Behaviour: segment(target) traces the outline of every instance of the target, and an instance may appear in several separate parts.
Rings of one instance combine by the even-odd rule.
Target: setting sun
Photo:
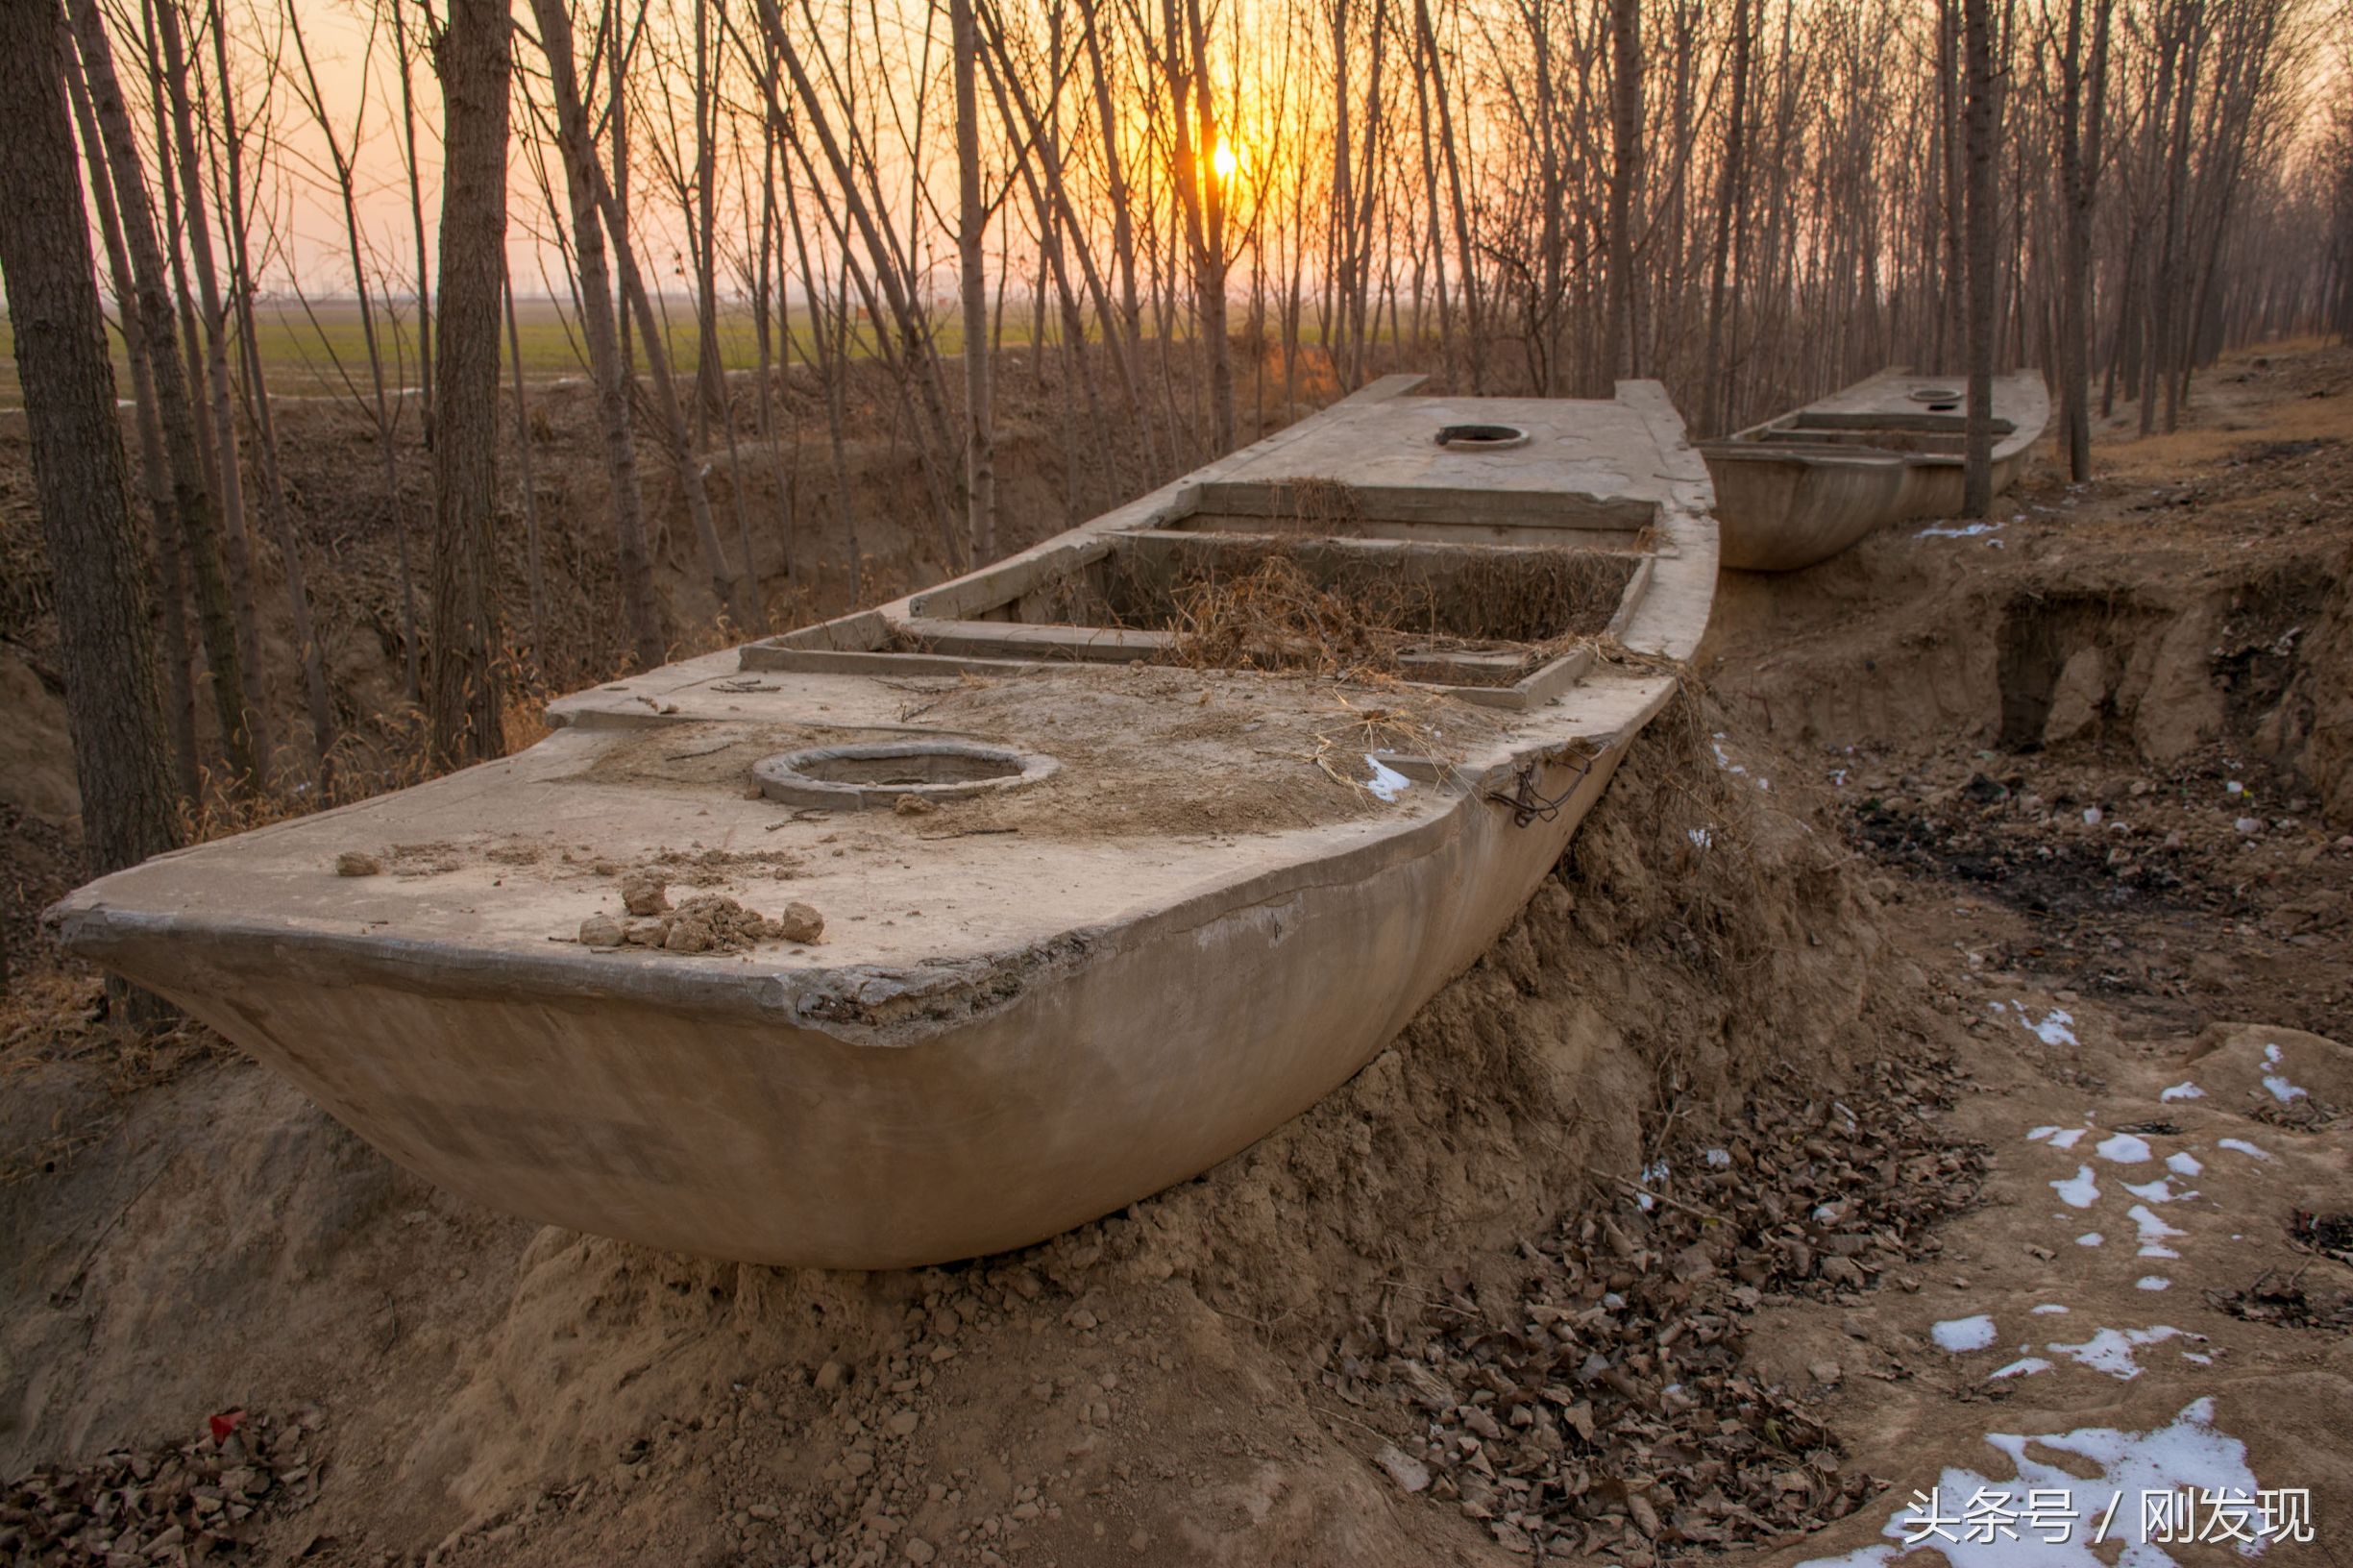
[[[1231,144],[1221,140],[1213,154],[1212,162],[1216,177],[1221,181],[1231,181],[1239,169],[1240,159]]]

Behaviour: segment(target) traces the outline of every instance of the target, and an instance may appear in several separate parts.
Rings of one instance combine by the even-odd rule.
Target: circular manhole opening
[[[1435,438],[1438,445],[1457,451],[1502,451],[1523,446],[1531,439],[1525,429],[1507,424],[1451,424],[1440,429]]]
[[[766,796],[789,805],[833,809],[888,808],[906,796],[943,801],[1022,786],[1049,776],[1060,765],[1052,758],[988,744],[949,740],[913,740],[813,747],[768,757],[753,764],[753,777]]]
[[[1958,404],[1965,395],[1960,389],[1941,386],[1921,386],[1913,388],[1909,394],[1912,401],[1942,408],[1949,408]]]

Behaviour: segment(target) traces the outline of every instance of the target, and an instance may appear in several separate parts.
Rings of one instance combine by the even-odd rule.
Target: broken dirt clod
[[[799,943],[813,943],[821,939],[824,926],[823,917],[811,904],[796,900],[788,904],[776,921],[777,933],[784,941]]]
[[[670,909],[666,880],[658,873],[648,871],[633,871],[624,877],[622,888],[625,907],[629,915],[640,918],[656,916]]]
[[[338,855],[335,866],[336,875],[344,877],[368,877],[381,874],[384,870],[382,862],[373,855],[356,850],[345,851]]]

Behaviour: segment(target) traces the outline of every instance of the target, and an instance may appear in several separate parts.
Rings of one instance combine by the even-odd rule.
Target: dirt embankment
[[[950,1268],[855,1277],[704,1263],[502,1219],[405,1178],[270,1077],[190,1041],[127,1064],[71,1014],[88,982],[54,979],[40,1028],[11,1046],[0,1228],[19,1238],[0,1313],[0,1474],[93,1461],[5,1499],[37,1529],[94,1541],[110,1444],[179,1446],[233,1407],[270,1414],[325,1463],[314,1501],[273,1468],[237,1527],[270,1552],[333,1562],[566,1563],[628,1556],[770,1563],[1635,1563],[1732,1550],[1768,1560],[1896,1561],[1904,1499],[1960,1477],[2104,1507],[2109,1485],[2307,1486],[2323,1531],[2353,1509],[2343,1198],[2347,984],[2338,807],[2345,546],[2346,355],[2312,354],[2230,368],[2193,432],[2114,451],[2114,478],[2021,489],[1993,534],[1894,533],[1795,579],[1728,579],[1707,672],[1716,696],[1654,726],[1519,922],[1358,1077],[1311,1112],[1205,1176],[1036,1249]],[[186,1540],[213,1515],[164,1486]]]

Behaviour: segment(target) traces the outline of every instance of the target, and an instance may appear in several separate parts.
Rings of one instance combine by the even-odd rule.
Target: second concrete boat
[[[1962,502],[1965,403],[1961,379],[1924,377],[1893,368],[1787,414],[1701,446],[1714,484],[1724,566],[1768,572],[1799,570],[1836,555],[1883,524],[1956,514]],[[2048,421],[2048,398],[2039,374],[2022,371],[1995,379],[1992,486],[1997,495],[2014,483]]]

